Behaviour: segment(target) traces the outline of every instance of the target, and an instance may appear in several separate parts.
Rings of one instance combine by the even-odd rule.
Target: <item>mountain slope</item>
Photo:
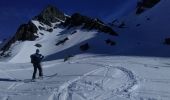
[[[119,35],[108,26],[98,19],[93,19],[89,17],[76,13],[74,14],[70,17],[61,12],[56,8],[51,6],[49,6],[44,10],[39,14],[39,15],[35,17],[27,24],[23,25],[19,28],[17,32],[12,39],[3,46],[2,51],[3,51],[1,55],[6,57],[6,59],[10,62],[16,62],[20,63],[29,62],[30,60],[30,55],[35,52],[36,48],[39,48],[42,54],[46,56],[45,62],[46,61],[60,59],[62,59],[79,54],[84,53],[105,54],[106,54],[110,53],[112,49],[113,49],[115,44],[114,40],[114,36],[115,36]],[[103,47],[109,49],[102,50]]]
[[[118,48],[115,49],[118,49],[114,51],[117,52],[114,54],[123,55],[127,55],[146,56],[153,56],[168,57],[170,56],[169,52],[170,48],[168,45],[164,44],[165,40],[165,38],[169,38],[170,34],[169,33],[169,29],[170,25],[169,21],[168,21],[170,17],[168,8],[170,3],[168,0],[161,0],[160,2],[153,7],[147,10],[139,15],[136,15],[136,9],[131,13],[118,21],[115,21],[113,26],[119,34],[119,38],[117,38]],[[121,25],[122,27],[119,26]]]

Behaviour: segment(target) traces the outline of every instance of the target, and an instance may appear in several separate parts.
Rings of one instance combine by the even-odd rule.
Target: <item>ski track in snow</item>
[[[66,63],[71,64],[77,64],[81,66],[81,64],[85,64],[89,65],[98,66],[99,68],[86,74],[82,75],[77,75],[75,79],[67,81],[50,80],[51,77],[47,78],[44,80],[35,82],[31,82],[25,83],[21,81],[19,82],[12,82],[12,84],[5,90],[0,89],[0,91],[1,95],[5,95],[3,99],[1,100],[10,100],[12,99],[8,99],[13,96],[28,95],[44,95],[49,94],[49,96],[48,100],[115,100],[119,99],[124,100],[162,100],[157,97],[158,96],[168,98],[170,98],[169,92],[158,91],[152,90],[139,90],[136,88],[140,87],[141,82],[150,82],[157,83],[170,84],[170,79],[160,79],[142,78],[138,77],[134,72],[124,66],[118,65],[112,59],[108,57],[107,59],[98,57],[87,58],[79,60],[71,60]],[[34,89],[32,89],[18,90],[19,87],[25,85],[42,85],[42,87]],[[146,66],[154,69],[158,69],[156,68],[152,67],[156,65],[149,65],[128,60],[126,61],[128,62],[122,62],[125,63],[134,64]],[[11,71],[15,71],[22,70],[22,69],[18,69],[16,70],[4,70],[6,71],[0,70],[0,71],[11,79],[16,79],[12,77],[11,76],[9,72]],[[149,97],[144,95],[147,94],[155,95],[156,97]],[[45,68],[50,68],[54,64],[50,64],[49,66],[45,65]],[[135,96],[139,94],[138,93],[143,95],[145,96]],[[30,70],[30,68],[26,68],[28,69],[23,69],[25,70]],[[58,63],[55,64],[62,64],[62,62]],[[116,62],[121,62],[122,64],[121,60]],[[55,77],[53,78],[57,77],[59,76],[53,76]],[[50,86],[48,88],[48,85],[52,85]],[[120,83],[116,83],[119,82],[120,80]],[[90,60],[93,59],[92,61]],[[165,66],[160,66],[163,67]]]
[[[104,64],[92,63],[85,63],[88,64],[97,66],[101,67],[100,68],[96,70],[86,74],[83,76],[79,77],[76,79],[68,82],[62,86],[60,87],[62,88],[58,93],[58,91],[53,93],[52,97],[48,100],[56,100],[51,98],[58,98],[57,100],[74,100],[72,96],[75,94],[79,96],[79,100],[80,98],[83,100],[95,100],[102,97],[103,96],[108,94],[108,93],[112,96],[119,96],[127,98],[129,98],[131,97],[131,93],[130,90],[133,89],[134,86],[134,89],[136,84],[137,86],[137,80],[134,74],[129,70],[125,68],[111,65]],[[110,80],[114,80],[114,78],[108,77],[107,78],[108,71],[111,69],[118,70],[123,72],[127,77],[127,81],[121,84],[118,84],[121,86],[114,89],[104,89],[103,85],[105,80],[104,79]],[[88,80],[88,77],[93,74],[101,71],[105,71],[105,74],[98,80]],[[93,96],[91,97],[89,93],[88,95],[83,93],[85,91],[92,92],[96,92],[95,96]],[[107,100],[111,97],[109,97],[100,99],[98,100]],[[75,63],[78,64],[84,64],[80,62],[73,62],[73,63],[69,63],[71,64]],[[95,81],[103,81],[100,83],[95,83]],[[93,89],[89,91],[85,89],[88,88]],[[115,81],[111,81],[114,82],[109,84],[114,84]],[[95,90],[96,88],[97,90],[97,91]],[[81,89],[82,88],[84,89]]]
[[[85,63],[88,64],[102,67],[96,70],[79,77],[74,80],[70,81],[69,81],[62,86],[64,86],[63,90],[61,90],[59,91],[67,90],[65,95],[71,90],[75,90],[74,85],[81,84],[80,86],[88,85],[89,88],[95,88],[100,89],[101,92],[97,94],[96,95],[93,99],[96,99],[100,97],[97,97],[103,93],[103,92],[108,93],[105,91],[109,91],[112,95],[119,95],[117,96],[123,95],[127,97],[128,97],[131,95],[125,92],[128,92],[136,83],[137,85],[137,79],[136,81],[135,77],[132,72],[122,67],[116,67],[109,65],[105,65],[94,63]],[[84,80],[84,78],[89,77],[97,77],[98,76],[94,74],[95,73],[97,74],[97,72],[104,71],[106,70],[106,72],[109,71],[110,69],[119,70],[123,72],[127,77],[129,82],[126,84],[122,84],[121,87],[111,90],[104,90],[102,86],[101,85],[100,87],[101,83],[95,83],[91,80],[91,82],[87,80]],[[23,90],[22,92],[21,90],[19,91],[15,90],[15,88],[28,83],[13,82],[8,88],[7,91],[1,90],[1,94],[8,94],[8,96],[4,97],[4,100],[6,99],[7,100],[8,97],[14,95],[25,95],[38,94],[40,93],[43,94],[42,90],[34,90],[34,92],[32,91]],[[98,75],[99,78],[100,77],[99,81],[102,81],[102,85],[103,83],[104,85],[103,81],[106,79],[108,80],[113,79],[115,79],[110,76],[109,78],[106,74],[108,73],[106,73],[102,76]],[[87,97],[82,93],[76,93],[76,91],[71,91],[73,92],[80,96],[82,98],[87,99]],[[63,93],[61,92],[57,92],[57,93],[59,97],[57,98],[64,98],[59,96],[63,95]],[[31,84],[41,84],[41,82],[34,82]],[[10,78],[15,79],[12,77],[10,77],[8,73],[4,73],[7,74]],[[69,97],[73,94],[71,93],[70,92],[68,97],[71,98]],[[54,92],[53,93],[56,97],[56,92]],[[80,62],[78,63],[78,62],[75,64],[81,64]],[[16,71],[22,69],[18,69],[14,71]],[[52,87],[55,88],[59,88],[57,87]],[[30,69],[25,69],[28,70]],[[46,90],[44,93],[45,94]],[[11,70],[13,71],[15,70]],[[49,83],[51,83],[50,81]]]
[[[139,84],[137,84],[139,80],[141,83],[142,81],[147,82],[159,83],[163,83],[167,85],[170,83],[170,79],[155,79],[139,78],[139,77],[134,75],[133,72],[123,67],[118,67],[114,66],[111,64],[104,64],[94,63],[94,60],[91,64],[89,59],[88,57],[88,61],[86,58],[82,60],[87,62],[81,63],[82,59],[77,61],[69,62],[71,65],[71,63],[82,64],[87,64],[94,65],[105,68],[115,68],[120,70],[126,74],[131,82],[127,83],[129,85],[125,85],[122,89],[122,87],[116,89],[120,91],[118,91],[113,93],[114,90],[111,91],[110,97],[104,99],[102,98],[101,100],[107,100],[114,99],[111,97],[116,96],[120,96],[121,94],[121,97],[130,98],[136,100],[162,100],[161,96],[162,97],[167,98],[170,98],[170,92],[157,91],[153,90],[145,90],[135,91],[134,95],[132,95],[130,94],[132,93],[128,91],[130,91],[137,88]],[[55,98],[59,97],[58,98],[57,100],[73,100],[75,99],[72,99],[73,92],[75,95],[75,93],[80,96],[82,100],[99,100],[101,99],[97,99],[98,95],[100,98],[101,94],[99,94],[94,98],[89,98],[83,95],[83,93],[77,93],[70,88],[76,84],[83,84],[80,82],[79,81],[83,79],[94,72],[91,72],[84,76],[73,81],[66,85],[65,86],[66,90],[63,89],[62,93],[61,91],[60,91]],[[127,61],[128,63],[133,64],[143,65],[145,67],[155,68],[156,69],[160,67],[170,67],[168,66],[164,66],[148,64],[141,63],[137,62]],[[136,97],[135,94],[139,94],[137,93],[145,94],[149,95],[149,94],[157,96],[155,97],[151,96],[151,97],[146,96],[142,96]],[[107,59],[105,62],[105,60],[103,61],[99,61],[100,63],[103,62],[108,63]],[[101,93],[103,94],[106,90],[105,90]],[[84,85],[87,85],[87,83],[84,83]],[[72,91],[71,93],[69,92],[70,90]],[[65,94],[62,94],[63,92],[64,91]],[[65,96],[63,96],[62,98],[61,94]],[[106,76],[102,76],[105,77],[106,79]],[[114,63],[113,60],[112,63]],[[95,73],[97,71],[96,69]],[[49,99],[52,100],[54,99]],[[96,56],[95,58],[97,58]],[[109,62],[111,62],[110,60]],[[94,90],[93,92],[95,92]],[[108,91],[107,93],[109,93]]]

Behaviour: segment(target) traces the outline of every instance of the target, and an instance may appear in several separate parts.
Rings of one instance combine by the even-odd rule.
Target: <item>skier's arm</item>
[[[43,54],[42,56],[41,54],[41,60],[45,59],[44,58]]]

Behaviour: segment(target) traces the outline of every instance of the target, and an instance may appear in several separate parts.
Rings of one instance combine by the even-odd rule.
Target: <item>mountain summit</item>
[[[32,49],[33,48],[40,48],[40,46],[42,50],[47,50],[43,52],[45,53],[46,51],[46,55],[52,56],[53,54],[56,55],[57,51],[55,50],[60,50],[58,51],[64,50],[68,52],[63,54],[59,54],[54,58],[62,58],[66,56],[73,55],[75,55],[81,53],[80,51],[86,51],[88,50],[94,45],[93,49],[94,47],[97,51],[97,47],[99,50],[103,47],[102,45],[110,45],[110,50],[116,43],[112,40],[114,40],[113,37],[118,35],[113,29],[103,22],[97,18],[93,18],[86,16],[82,15],[79,13],[75,13],[69,17],[69,16],[65,14],[61,11],[56,8],[56,7],[49,5],[38,15],[33,18],[26,24],[21,25],[14,36],[1,48],[2,54],[1,52],[2,57],[7,55],[14,58],[19,54],[14,54],[15,50],[13,49],[15,48],[19,49],[14,45],[16,45],[20,47],[26,42],[31,42],[35,43],[31,45],[26,43],[28,47],[33,45]],[[46,40],[51,46],[51,48],[54,48],[54,51],[48,51],[49,47],[47,46],[43,46],[43,42],[42,44],[37,43],[37,40],[41,40],[42,39],[49,39],[51,40]],[[70,42],[70,44],[61,48],[61,45],[67,43],[65,42]],[[26,55],[27,57],[32,51],[31,49],[29,54],[28,52]],[[57,41],[52,45],[51,45],[53,41]],[[100,47],[97,46],[100,46],[93,43],[96,43],[101,45]],[[49,33],[53,34],[52,37]],[[76,50],[75,47],[74,46],[76,46]],[[101,42],[98,41],[100,40]],[[106,49],[105,52],[107,51]]]
[[[48,5],[47,8],[44,9],[39,15],[34,18],[33,19],[33,20],[37,20],[41,22],[50,26],[51,26],[51,23],[54,23],[58,21],[60,22],[61,21],[65,21],[66,19],[66,18],[65,14],[61,11],[59,10],[55,7],[51,5]]]

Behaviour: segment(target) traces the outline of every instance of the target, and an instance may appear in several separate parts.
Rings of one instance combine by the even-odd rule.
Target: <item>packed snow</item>
[[[56,60],[52,61],[44,62],[42,64],[44,71],[44,79],[39,81],[39,79],[35,82],[31,82],[30,80],[33,70],[31,63],[7,63],[1,62],[0,72],[1,76],[0,81],[0,94],[1,100],[169,100],[170,96],[170,73],[170,69],[169,64],[170,59],[165,58],[143,57],[136,57],[116,56],[84,55],[80,55],[73,58],[66,62],[63,62],[63,60]]]

